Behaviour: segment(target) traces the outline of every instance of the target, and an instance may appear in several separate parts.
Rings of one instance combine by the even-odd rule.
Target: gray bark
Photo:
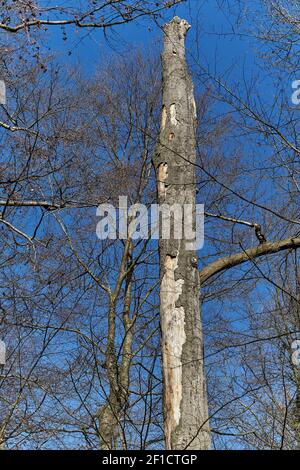
[[[129,394],[129,375],[132,356],[133,324],[130,317],[130,309],[132,297],[132,269],[129,268],[132,262],[132,241],[128,239],[125,245],[120,269],[114,293],[110,297],[110,304],[108,316],[108,341],[105,364],[110,390],[106,402],[98,412],[100,446],[102,450],[108,450],[117,449],[124,416],[128,402]],[[118,361],[119,354],[116,349],[116,304],[124,279],[125,281],[122,319],[125,331],[121,354],[122,360]]]
[[[252,248],[247,249],[242,252],[221,258],[211,263],[202,269],[199,274],[202,285],[209,279],[215,275],[231,268],[247,262],[251,262],[257,258],[287,250],[297,250],[300,246],[300,237],[290,237],[285,239],[271,242],[266,242]]]
[[[200,280],[197,267],[197,252],[187,250],[185,236],[181,240],[175,239],[174,234],[168,240],[159,238],[161,287],[160,292],[160,302],[164,388],[164,424],[166,449],[209,449],[210,443],[206,387],[203,366],[203,345],[199,298],[200,292]],[[185,56],[185,37],[190,26],[185,20],[176,17],[164,27],[164,51],[162,55],[163,79],[163,103],[160,135],[154,158],[157,177],[158,197],[159,204],[178,204],[183,208],[183,204],[192,204],[195,217],[196,186],[195,181],[196,143],[196,109],[192,81],[188,71]]]
[[[294,410],[295,408],[294,415],[294,426],[296,438],[296,446],[297,450],[300,450],[300,379],[298,371],[297,370],[296,386],[297,388],[295,402]]]

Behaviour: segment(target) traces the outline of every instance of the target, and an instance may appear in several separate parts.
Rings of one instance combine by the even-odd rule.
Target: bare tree
[[[28,33],[31,29],[39,29],[44,27],[73,25],[79,28],[99,28],[104,29],[134,21],[143,16],[157,15],[164,10],[173,7],[182,2],[182,0],[157,1],[149,0],[144,1],[138,0],[107,0],[87,1],[84,8],[80,2],[66,2],[62,5],[49,6],[37,1],[18,1],[6,1],[2,10],[0,28],[10,33],[17,33],[20,31],[24,31]]]
[[[197,94],[198,124],[192,81],[186,64],[184,39],[190,25],[176,17],[164,27],[165,45],[163,56],[163,99],[159,134],[160,74],[157,65],[139,55],[108,67],[90,81],[71,71],[66,77],[49,58],[47,71],[29,57],[17,73],[14,48],[1,50],[1,65],[12,99],[1,108],[1,149],[3,156],[1,171],[1,333],[8,344],[8,365],[1,369],[0,439],[2,447],[137,449],[164,447],[175,449],[202,449],[231,446],[227,439],[247,448],[293,448],[299,432],[299,372],[290,362],[292,330],[298,331],[297,269],[291,270],[291,259],[299,247],[299,153],[295,121],[282,99],[279,119],[272,119],[272,106],[265,111],[252,101],[250,83],[241,91],[210,75],[208,88]],[[118,205],[118,195],[127,195],[132,203],[155,203],[155,178],[160,204],[192,204],[194,220],[196,197],[206,204],[206,243],[198,266],[197,250],[185,250],[189,237],[160,240],[160,293],[158,289],[157,246],[151,241],[95,240],[95,208],[102,202]],[[108,15],[103,24],[98,9],[92,19],[73,9],[41,11],[29,4],[17,11],[13,1],[11,18],[2,18],[2,32],[25,52],[28,38],[44,34],[43,27],[71,25],[75,27],[105,28],[151,12],[156,14],[154,2],[99,2]],[[229,116],[213,118],[207,108],[221,101]],[[265,150],[263,165],[257,166],[257,151],[263,145]],[[136,8],[128,18],[123,10],[128,4]],[[195,83],[204,71],[194,66]],[[205,356],[203,352],[202,321],[206,340]],[[163,382],[159,363],[162,351]],[[289,269],[278,274],[284,262]],[[265,299],[257,286],[263,283]],[[164,417],[162,413],[162,388],[164,397]],[[160,347],[159,325],[163,334]],[[152,156],[156,174],[152,172]],[[159,296],[161,320],[159,324]]]

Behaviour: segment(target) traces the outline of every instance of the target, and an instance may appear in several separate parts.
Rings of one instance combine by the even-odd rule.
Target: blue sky
[[[174,9],[165,12],[163,17],[158,20],[157,24],[153,21],[146,19],[107,30],[107,38],[105,38],[102,30],[92,31],[80,30],[74,34],[73,28],[66,29],[68,38],[65,42],[56,27],[49,31],[51,36],[50,45],[52,49],[59,50],[59,60],[63,63],[74,63],[79,64],[90,73],[98,65],[102,65],[109,57],[127,54],[133,49],[144,49],[149,50],[160,47],[162,39],[162,33],[159,26],[174,17]],[[189,55],[194,58],[200,59],[202,64],[212,68],[217,68],[220,72],[224,71],[233,64],[254,64],[254,52],[246,38],[242,38],[232,34],[233,28],[228,16],[220,10],[216,0],[205,1],[201,0],[189,0],[175,9],[177,15],[188,20],[192,26],[187,41],[187,50]],[[199,50],[197,46],[196,36],[199,40]]]
[[[175,9],[177,15],[188,20],[192,26],[187,39],[187,56],[192,68],[199,64],[214,74],[222,78],[230,76],[230,84],[240,82],[240,89],[244,90],[242,81],[245,75],[249,77],[259,72],[259,58],[253,41],[248,37],[235,34],[233,19],[220,10],[217,0],[190,0]],[[66,28],[68,39],[64,41],[61,31],[55,28],[49,29],[50,41],[47,37],[50,51],[59,55],[54,59],[65,65],[75,65],[81,68],[87,76],[91,76],[98,67],[104,67],[107,60],[121,56],[129,57],[133,49],[158,52],[161,48],[162,40],[162,32],[160,26],[174,16],[174,11],[170,10],[156,23],[148,19],[135,23],[127,24],[107,31],[107,38],[105,38],[102,30],[93,31],[81,30],[74,34],[74,27]],[[265,85],[270,79],[264,74],[259,89],[264,91],[263,96],[267,101],[271,100],[274,88]],[[253,301],[259,296],[267,298],[270,292],[261,285],[253,293]],[[233,318],[237,313],[229,303],[227,315]],[[257,156],[259,160],[257,164],[263,163],[263,149]],[[266,196],[270,197],[271,186],[269,187]],[[242,321],[239,326],[243,329],[246,325]],[[236,306],[237,310],[241,310],[241,306]]]

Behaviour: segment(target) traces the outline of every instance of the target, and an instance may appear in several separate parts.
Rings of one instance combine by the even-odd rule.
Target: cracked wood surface
[[[199,298],[200,287],[196,251],[187,251],[185,238],[176,239],[174,232],[169,240],[159,239],[160,261],[160,303],[164,388],[164,424],[166,449],[208,449],[210,445],[206,389],[203,366],[203,345]],[[196,195],[195,174],[196,148],[196,110],[192,82],[185,59],[185,38],[190,25],[184,20],[176,17],[164,27],[164,51],[162,55],[163,79],[163,102],[160,134],[154,158],[157,178],[158,201],[160,205],[167,204],[171,206],[178,204],[183,208],[184,204],[192,205],[193,225],[195,224],[195,201]]]

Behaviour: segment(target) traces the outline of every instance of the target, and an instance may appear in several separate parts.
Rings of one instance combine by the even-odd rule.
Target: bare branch
[[[256,247],[246,250],[242,252],[225,257],[211,263],[207,266],[202,269],[199,274],[200,278],[200,282],[203,283],[213,276],[221,272],[244,263],[265,255],[274,254],[289,249],[294,250],[300,247],[300,237],[291,238],[287,238],[283,240],[273,242],[269,242],[263,243]]]

